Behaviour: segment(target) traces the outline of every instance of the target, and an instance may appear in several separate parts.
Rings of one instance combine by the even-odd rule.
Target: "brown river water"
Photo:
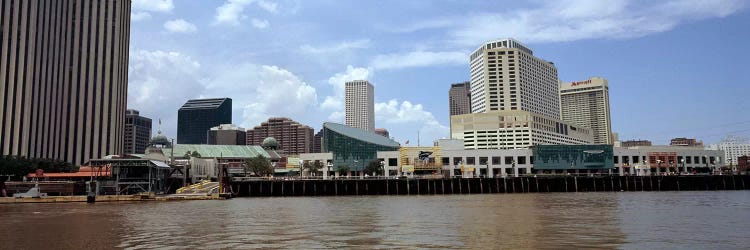
[[[557,249],[590,248],[647,249],[750,249],[750,191],[716,191],[712,192],[652,192],[505,194],[479,195],[332,197],[256,198],[238,198],[226,201],[191,201],[124,203],[9,204],[0,206],[0,249],[213,249],[280,248],[305,249],[333,248],[378,249],[389,248],[492,249],[546,248]]]

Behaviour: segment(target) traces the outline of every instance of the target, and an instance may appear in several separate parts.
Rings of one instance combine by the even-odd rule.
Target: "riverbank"
[[[224,198],[217,195],[162,195],[151,197],[136,195],[100,195],[96,197],[96,202],[116,202],[163,201],[199,200],[223,200]],[[49,196],[42,198],[24,198],[4,197],[0,197],[0,204],[36,203],[59,203],[82,202],[87,202],[87,196]]]
[[[232,183],[233,191],[236,197],[299,196],[333,196],[356,195],[423,195],[468,194],[517,193],[570,192],[608,192],[631,191],[697,191],[720,190],[750,190],[750,175],[691,175],[689,176],[532,176],[501,178],[454,178],[432,179],[350,179],[308,180],[252,180]]]

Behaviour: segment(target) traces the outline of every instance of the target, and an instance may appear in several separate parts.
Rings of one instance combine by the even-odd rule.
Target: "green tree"
[[[374,161],[370,161],[368,164],[363,170],[366,174],[373,175],[381,175],[382,173],[382,168],[380,162],[377,160],[372,160]]]
[[[315,160],[317,161],[311,161],[313,162],[308,161],[303,164],[303,169],[301,170],[308,170],[310,174],[311,173],[316,173],[320,171],[324,166],[322,162]]]
[[[201,154],[199,152],[195,151],[194,150],[191,154],[192,157],[197,158],[201,158]]]
[[[350,168],[348,166],[344,165],[340,166],[339,165],[336,169],[337,173],[338,171],[340,175],[344,175],[350,171]]]
[[[2,156],[0,159],[0,175],[11,175],[11,179],[15,180],[19,180],[28,174],[34,172],[39,169],[49,173],[72,172],[78,172],[79,168],[80,167],[64,161],[52,159],[28,158],[17,156]]]
[[[274,170],[271,164],[270,160],[259,154],[258,156],[248,159],[245,162],[246,173],[250,172],[257,176],[261,176],[273,174]]]

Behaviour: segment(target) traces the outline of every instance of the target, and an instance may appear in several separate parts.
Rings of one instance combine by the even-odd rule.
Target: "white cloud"
[[[413,104],[407,100],[400,103],[397,100],[393,99],[387,102],[375,104],[375,116],[377,127],[384,127],[390,130],[392,136],[395,136],[398,141],[403,143],[408,139],[412,145],[417,143],[417,132],[421,138],[433,139],[449,137],[449,128],[439,123],[432,113],[425,110],[421,104]],[[426,141],[421,145],[431,145],[432,141]]]
[[[332,121],[340,121],[343,116],[344,104],[345,84],[347,81],[358,80],[368,80],[373,76],[368,68],[354,67],[349,65],[345,72],[338,73],[329,78],[328,82],[333,88],[333,95],[327,96],[321,105],[321,108],[325,110],[331,110],[335,112],[328,119]]]
[[[174,52],[138,50],[131,52],[129,70],[129,87],[128,107],[140,110],[142,114],[155,120],[162,119],[164,133],[170,136],[176,136],[176,116],[178,108],[189,99],[200,98],[228,97],[233,99],[233,123],[247,128],[255,126],[273,116],[285,116],[296,120],[315,117],[314,111],[318,109],[316,89],[306,83],[292,73],[280,67],[247,63],[229,66],[223,65],[214,65],[217,70],[203,69],[200,63],[186,55]]]
[[[431,139],[449,137],[449,128],[439,123],[432,113],[425,110],[422,104],[414,104],[408,101],[399,102],[394,99],[387,102],[381,103],[375,103],[375,112],[376,126],[387,128],[396,139],[401,142],[408,140],[414,144],[417,140],[416,135],[418,130],[423,136],[421,137]],[[342,123],[345,115],[344,108],[345,82],[353,80],[366,80],[371,79],[373,73],[372,69],[350,66],[344,72],[340,72],[329,78],[328,83],[333,87],[333,95],[327,96],[320,106],[322,110],[331,112],[328,117],[328,121]]]
[[[132,0],[132,9],[138,11],[164,12],[170,12],[174,7],[173,0]]]
[[[264,19],[264,20],[257,19],[253,18],[251,21],[252,25],[257,28],[260,29],[264,29],[269,27],[269,21]]]
[[[271,2],[263,0],[259,0],[257,3],[260,8],[272,13],[277,13],[278,11],[278,4],[274,2]]]
[[[350,41],[346,41],[340,42],[336,44],[323,46],[314,47],[314,46],[307,44],[300,46],[300,50],[304,53],[311,54],[325,54],[340,53],[345,51],[349,51],[355,49],[361,49],[370,47],[370,39],[359,39],[361,40]]]
[[[171,20],[164,23],[164,28],[168,31],[174,33],[193,33],[197,31],[197,27],[193,24],[182,19],[177,19],[175,20]]]
[[[371,63],[371,67],[375,69],[398,69],[414,67],[422,67],[440,65],[457,65],[468,64],[468,56],[466,53],[453,51],[445,52],[416,51],[403,54],[389,54],[376,56]]]
[[[233,98],[234,122],[246,128],[254,127],[273,116],[284,116],[297,120],[308,116],[313,117],[311,111],[317,108],[317,96],[316,89],[306,83],[292,73],[277,66],[250,64],[243,64],[227,68],[223,71],[217,72],[214,77],[206,82],[206,89],[205,93],[211,96],[225,96]]]
[[[222,5],[216,8],[215,23],[218,24],[222,24],[239,25],[241,20],[248,18],[244,14],[245,8],[254,3],[260,8],[264,10],[272,13],[276,13],[278,11],[278,7],[277,3],[260,0],[259,1],[253,0],[228,0]],[[268,27],[268,21],[264,20],[266,25],[262,28]],[[257,27],[255,20],[257,20],[253,18],[253,25]]]
[[[176,119],[177,109],[188,99],[196,97],[206,89],[199,81],[201,65],[187,55],[175,52],[137,50],[130,53],[128,93],[128,108],[140,110],[143,115],[154,120],[160,119],[164,120],[163,131],[170,136],[176,136]]]
[[[131,13],[131,21],[138,21],[150,19],[151,17],[150,13],[146,12],[140,12],[134,11],[132,12]]]
[[[613,38],[634,38],[670,30],[679,25],[702,19],[727,16],[737,12],[745,7],[746,2],[739,0],[712,0],[700,1],[686,0],[652,1],[611,0],[607,1],[593,0],[548,0],[546,1],[535,1],[536,5],[528,8],[510,9],[500,12],[484,12],[445,18],[427,20],[408,25],[394,25],[388,29],[392,32],[413,32],[427,29],[444,28],[448,29],[447,34],[451,43],[461,46],[475,47],[485,41],[501,38],[511,37],[527,43],[544,42],[561,42],[588,39]]]

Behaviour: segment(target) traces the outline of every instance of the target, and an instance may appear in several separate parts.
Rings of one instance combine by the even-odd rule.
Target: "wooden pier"
[[[372,179],[288,180],[249,180],[231,183],[236,197],[299,196],[337,196],[360,195],[434,195],[457,194],[527,193],[556,192],[590,192],[651,191],[698,191],[721,190],[750,190],[750,175],[692,175],[690,176],[540,176],[536,177],[532,176],[501,178],[466,178],[422,179]]]

